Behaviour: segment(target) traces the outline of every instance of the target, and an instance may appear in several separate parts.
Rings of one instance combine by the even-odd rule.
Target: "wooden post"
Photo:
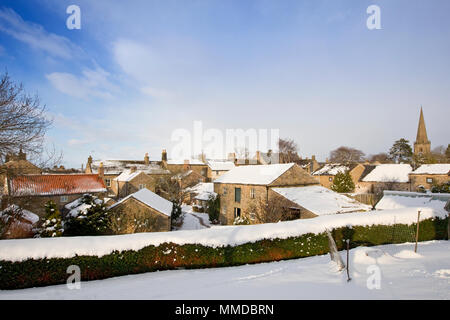
[[[416,239],[415,248],[414,252],[417,253],[418,240],[419,236],[419,230],[420,212],[421,212],[419,209],[418,213],[417,224],[416,235]]]
[[[350,240],[348,239],[346,240],[347,244],[347,272],[348,280],[346,281],[350,281],[351,279],[349,273],[349,244]]]

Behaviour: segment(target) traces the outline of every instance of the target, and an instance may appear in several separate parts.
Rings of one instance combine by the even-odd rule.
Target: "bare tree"
[[[342,163],[346,163],[346,164],[350,163],[361,162],[363,159],[365,155],[363,152],[357,149],[352,148],[350,147],[342,146],[330,152],[330,160],[331,162]]]
[[[17,84],[12,81],[7,72],[0,77],[0,155],[2,158],[10,153],[17,153],[21,148],[24,152],[38,154],[42,152],[43,141],[45,133],[52,123],[45,115],[45,106],[41,106],[38,96],[31,96],[24,91],[22,84]]]
[[[388,163],[392,163],[392,161],[387,153],[377,153],[379,154],[372,155],[369,157],[369,161],[372,162]]]
[[[280,221],[291,220],[295,218],[292,213],[290,201],[283,197],[273,196],[268,201],[264,199],[257,199],[249,205],[249,212],[253,215],[249,217],[252,222],[261,223],[275,223]]]
[[[279,162],[282,163],[290,163],[295,161],[300,160],[300,158],[297,152],[298,152],[298,146],[296,142],[294,140],[290,139],[282,139],[280,138],[278,143],[279,155]]]

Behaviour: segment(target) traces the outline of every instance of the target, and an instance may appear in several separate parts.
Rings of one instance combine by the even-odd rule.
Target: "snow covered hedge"
[[[231,266],[304,257],[328,253],[328,240],[324,229],[332,229],[339,249],[342,249],[344,238],[351,238],[351,246],[363,245],[368,246],[411,241],[416,228],[417,211],[413,208],[406,209],[379,211],[375,213],[359,213],[320,217],[311,219],[252,226],[221,227],[201,230],[160,233],[147,233],[117,236],[79,237],[66,238],[6,240],[0,242],[0,289],[12,289],[65,283],[68,276],[66,272],[68,266],[77,264],[80,268],[82,280],[93,280],[130,274],[180,268],[199,268]],[[447,238],[447,215],[428,208],[422,208],[419,241]]]

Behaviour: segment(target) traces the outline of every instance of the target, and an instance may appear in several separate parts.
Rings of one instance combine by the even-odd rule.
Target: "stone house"
[[[417,191],[420,186],[422,186],[429,191],[433,185],[439,185],[450,181],[450,164],[440,163],[438,164],[426,164],[422,165],[415,170],[409,174],[409,176],[411,187],[411,191]]]
[[[162,162],[159,160],[151,160],[147,152],[142,160],[94,160],[89,155],[85,170],[85,173],[92,174],[98,174],[103,180],[108,190],[108,193],[112,196],[116,196],[113,190],[113,180],[125,171],[130,170],[135,167],[137,171],[142,171],[148,175],[156,175],[154,176],[170,174],[170,172],[162,167]]]
[[[163,175],[147,174],[145,171],[139,170],[134,166],[124,171],[118,176],[112,180],[110,187],[115,196],[119,198],[123,198],[144,188],[146,188],[154,192],[156,188],[157,179]]]
[[[113,231],[118,234],[123,234],[141,232],[163,232],[171,230],[171,215],[173,203],[159,196],[153,192],[145,188],[131,194],[108,208],[111,213],[116,215],[118,219],[113,219],[118,222]]]
[[[411,188],[409,179],[409,175],[412,171],[411,165],[407,164],[379,164],[379,165],[368,167],[361,176],[356,186],[355,192],[360,193],[369,193],[382,195],[384,190],[406,191],[410,191]]]
[[[348,170],[353,182],[356,186],[362,174],[366,168],[364,165],[359,163],[347,164],[332,163],[330,164],[326,164],[321,168],[313,172],[312,175],[318,177],[321,185],[327,188],[331,188],[331,186],[337,173],[344,173]]]
[[[254,219],[252,210],[256,205],[270,202],[270,197],[275,196],[271,189],[281,187],[294,187],[318,184],[318,180],[310,175],[296,164],[291,163],[289,164],[253,165],[239,166],[222,175],[214,181],[214,192],[220,196],[220,214],[219,219],[222,224],[232,224],[237,217],[246,217],[253,221]]]
[[[10,154],[6,155],[4,164],[0,166],[0,188],[1,190],[4,186],[6,176],[12,177],[17,175],[30,174],[41,174],[42,170],[31,162],[27,160],[26,154],[20,150],[18,154]]]
[[[6,180],[6,186],[2,203],[2,208],[10,204],[15,204],[22,208],[35,213],[41,217],[45,217],[45,205],[49,200],[54,201],[61,210],[64,205],[78,198],[87,193],[103,198],[106,194],[107,190],[102,179],[97,174],[49,174],[47,175],[23,175],[12,177]]]
[[[234,161],[224,160],[209,160],[206,162],[208,167],[207,176],[207,181],[210,182],[214,180],[223,174],[227,172],[235,167]]]

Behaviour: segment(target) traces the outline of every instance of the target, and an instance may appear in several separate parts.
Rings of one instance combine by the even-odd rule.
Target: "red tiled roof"
[[[51,174],[47,175],[25,175],[13,177],[10,183],[11,195],[15,196],[22,195],[56,195],[77,194],[88,193],[107,192],[106,188],[102,178],[95,174]]]

